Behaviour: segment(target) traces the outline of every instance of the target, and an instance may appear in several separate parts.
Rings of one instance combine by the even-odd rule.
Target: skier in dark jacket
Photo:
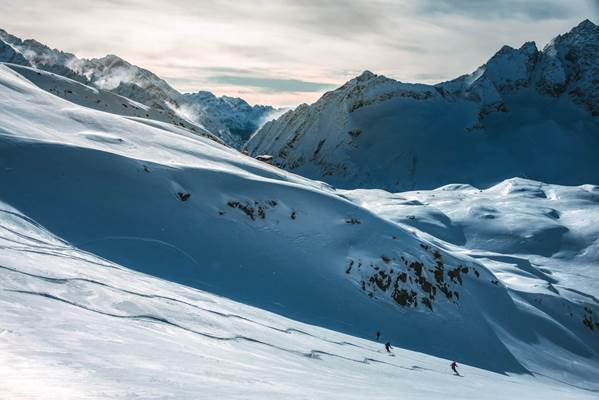
[[[386,342],[385,344],[385,348],[387,352],[391,353],[391,349],[392,349],[390,342]]]
[[[379,341],[380,337],[380,333],[378,330],[376,333],[376,341]]]
[[[457,370],[457,366],[458,366],[456,362],[454,361],[453,361],[450,366],[453,371],[456,375],[459,375],[459,372]]]

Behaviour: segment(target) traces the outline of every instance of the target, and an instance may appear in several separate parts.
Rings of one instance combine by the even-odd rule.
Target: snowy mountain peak
[[[355,78],[355,80],[362,82],[372,79],[377,77],[377,75],[368,70],[364,70],[360,75]]]
[[[265,126],[248,140],[247,147],[251,154],[271,154],[280,166],[341,187],[376,187],[394,190],[435,187],[456,182],[487,185],[517,175],[558,183],[580,184],[599,180],[599,161],[596,156],[599,146],[599,84],[599,30],[591,21],[584,21],[569,32],[557,37],[540,52],[534,42],[527,42],[518,48],[504,46],[484,64],[471,73],[436,85],[404,83],[366,71],[337,89],[325,94],[314,104],[300,107]],[[523,149],[535,149],[530,154]]]
[[[539,67],[540,75],[537,85],[542,93],[556,97],[566,94],[578,105],[590,111],[593,116],[599,116],[599,85],[597,85],[597,76],[599,76],[599,28],[589,20],[585,20],[569,32],[554,38],[543,50]]]
[[[110,91],[156,110],[164,115],[176,113],[178,119],[185,119],[184,125],[192,124],[197,131],[206,129],[218,136],[227,144],[238,147],[272,115],[279,112],[270,106],[251,106],[243,100],[230,97],[218,98],[207,91],[195,96],[182,95],[165,81],[150,71],[132,64],[117,55],[110,54],[100,58],[88,59],[79,58],[73,54],[51,48],[33,39],[22,40],[0,29],[0,39],[7,43],[0,44],[0,62],[4,62],[28,65],[72,79],[99,89]],[[150,116],[157,114],[149,112]]]
[[[535,42],[533,41],[528,41],[523,44],[519,49],[519,51],[530,55],[538,53],[538,49]]]
[[[571,30],[570,33],[573,34],[582,36],[586,36],[590,34],[599,35],[599,26],[598,26],[588,19],[585,19],[585,20]]]
[[[0,39],[4,40],[5,38],[9,38],[11,36],[8,32],[1,28],[0,29]],[[13,38],[17,38],[15,37],[13,35]]]
[[[599,27],[589,20],[587,19],[566,33],[558,36],[548,43],[544,50],[544,52],[550,53],[561,50],[569,50],[572,48],[580,48],[589,46],[598,47],[597,41],[599,40]]]
[[[507,54],[520,53],[528,55],[532,55],[537,53],[538,51],[535,41],[528,41],[523,44],[520,48],[516,49],[508,45],[505,45],[497,52],[495,54],[487,63],[487,64],[491,62],[496,58],[500,57],[503,55]]]
[[[131,64],[122,58],[116,55],[112,54],[109,54],[105,56],[97,59],[92,59],[94,60],[101,63],[106,64],[114,64],[116,63],[121,64],[125,66],[132,66]]]
[[[517,49],[510,48],[510,50],[499,53],[492,57],[485,65],[486,72],[499,91],[516,89],[520,85],[527,85],[531,78],[531,74],[535,66],[539,53],[535,42],[527,42]]]

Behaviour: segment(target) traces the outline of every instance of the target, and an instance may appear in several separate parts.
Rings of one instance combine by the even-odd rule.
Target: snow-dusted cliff
[[[217,97],[210,92],[204,91],[193,93],[187,93],[183,95],[181,102],[186,105],[188,111],[192,114],[203,116],[201,121],[202,125],[221,138],[225,143],[229,144],[238,149],[242,147],[250,136],[264,123],[268,120],[280,114],[280,111],[270,106],[257,105],[252,106],[242,99],[226,96]]]
[[[527,177],[547,182],[578,184],[599,182],[599,28],[587,19],[569,32],[554,39],[540,52],[532,42],[517,49],[506,46],[473,73],[437,85],[409,84],[366,72],[334,91],[327,93],[313,105],[302,105],[267,124],[248,141],[247,148],[251,154],[272,154],[277,165],[300,174],[347,188],[377,187],[395,190],[436,187],[446,184],[460,182],[481,185],[489,185],[514,176]]]
[[[182,126],[192,126],[196,131],[207,130],[220,138],[223,142],[235,147],[240,148],[248,137],[276,110],[269,106],[251,106],[241,99],[224,96],[219,98],[208,92],[199,92],[195,94],[182,94],[173,88],[165,81],[150,71],[136,66],[117,56],[111,55],[95,59],[82,59],[73,54],[53,49],[35,40],[23,40],[0,29],[0,62],[30,66],[68,78],[97,89],[114,93],[151,108],[148,118],[155,119],[153,115],[163,115],[158,120],[168,120]],[[119,108],[105,110],[122,114]]]

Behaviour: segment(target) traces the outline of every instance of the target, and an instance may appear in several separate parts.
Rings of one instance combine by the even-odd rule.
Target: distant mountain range
[[[434,85],[404,83],[367,71],[335,90],[327,93],[313,105],[302,105],[271,122],[263,123],[283,112],[270,106],[251,106],[242,99],[225,96],[219,97],[207,91],[182,94],[156,75],[113,55],[97,59],[84,59],[46,46],[34,40],[22,40],[0,29],[0,59],[47,91],[81,105],[123,115],[167,122],[216,139],[238,149],[246,148],[251,155],[270,154],[278,166],[313,179],[320,179],[341,188],[381,188],[392,191],[433,188],[456,182],[486,186],[517,176],[557,184],[599,183],[599,28],[588,19],[565,34],[558,36],[541,50],[531,41],[517,49],[505,46],[473,73]],[[40,70],[48,72],[40,79]]]
[[[303,105],[264,125],[247,143],[250,154],[271,154],[276,164],[288,170],[345,188],[376,187],[393,191],[434,187],[457,182],[485,186],[516,176],[556,183],[578,184],[599,182],[599,28],[588,19],[569,32],[554,39],[540,52],[532,41],[517,49],[505,46],[474,72],[451,81],[433,85],[403,83],[367,71],[336,90],[327,93],[313,105]]]
[[[251,106],[242,99],[225,96],[218,97],[209,92],[203,91],[187,94],[182,94],[152,72],[134,65],[115,55],[108,55],[102,58],[94,59],[79,58],[75,55],[51,48],[35,40],[23,40],[0,29],[0,62],[4,62],[33,67],[71,79],[92,87],[120,95],[149,107],[165,116],[166,121],[189,127],[194,126],[198,130],[202,128],[217,136],[225,143],[238,148],[242,146],[245,140],[273,113],[278,111],[272,107],[260,105]],[[111,112],[121,112],[110,108]]]

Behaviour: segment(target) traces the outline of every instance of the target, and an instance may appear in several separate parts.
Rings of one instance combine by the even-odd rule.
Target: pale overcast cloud
[[[533,40],[541,47],[554,36],[566,31],[586,18],[599,22],[599,0],[435,0],[357,1],[307,0],[254,1],[202,0],[0,0],[0,27],[22,38],[34,38],[51,46],[85,57],[98,57],[111,53],[151,70],[182,91],[210,90],[216,93],[245,97],[249,102],[288,105],[314,101],[325,91],[340,84],[366,69],[405,81],[436,82],[472,71],[505,44],[519,47],[524,41]]]

